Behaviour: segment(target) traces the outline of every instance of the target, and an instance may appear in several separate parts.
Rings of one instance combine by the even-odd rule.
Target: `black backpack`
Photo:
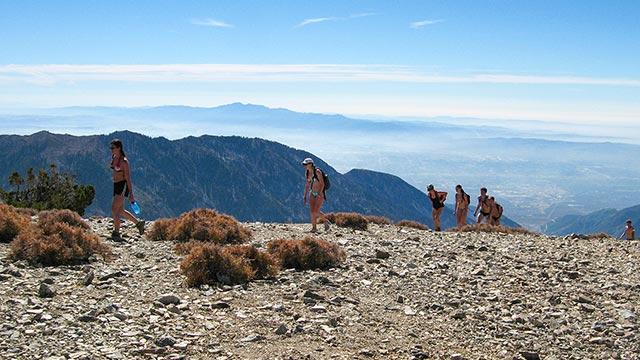
[[[331,184],[328,176],[322,169],[318,168],[316,168],[316,170],[320,170],[322,174],[324,185],[324,191],[328,190],[331,186]],[[315,172],[314,173],[314,177],[316,177]]]

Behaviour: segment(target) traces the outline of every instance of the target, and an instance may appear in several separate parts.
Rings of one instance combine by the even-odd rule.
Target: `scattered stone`
[[[39,297],[44,298],[52,298],[57,295],[56,291],[55,290],[51,285],[44,282],[41,282],[39,288],[38,293]]]
[[[286,325],[284,324],[280,324],[276,330],[275,329],[275,334],[279,335],[283,335],[287,333],[288,331],[288,329]]]
[[[379,249],[377,249],[376,252],[375,257],[378,259],[387,259],[391,256],[389,252]]]
[[[180,298],[177,296],[173,294],[164,294],[159,296],[156,300],[157,301],[165,306],[171,304],[180,304]]]

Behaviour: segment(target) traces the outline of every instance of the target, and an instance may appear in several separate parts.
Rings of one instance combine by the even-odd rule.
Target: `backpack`
[[[316,168],[316,170],[320,170],[322,174],[324,185],[324,191],[328,190],[331,186],[331,184],[328,176],[322,169],[318,168]],[[315,173],[314,172],[314,177],[316,177]]]
[[[500,204],[496,203],[495,204],[495,205],[498,211],[499,216],[501,216],[503,212],[503,208]]]
[[[471,205],[470,196],[469,194],[465,193],[464,192],[464,196],[466,197],[466,200],[469,207]]]

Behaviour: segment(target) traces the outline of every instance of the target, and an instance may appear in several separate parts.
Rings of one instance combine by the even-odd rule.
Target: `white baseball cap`
[[[302,165],[313,164],[313,160],[310,158],[306,158],[302,161]]]

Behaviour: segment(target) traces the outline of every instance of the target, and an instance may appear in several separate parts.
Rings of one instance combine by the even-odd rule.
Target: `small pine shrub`
[[[31,220],[29,216],[22,213],[12,206],[3,204],[0,203],[0,242],[7,243],[13,241],[16,236],[22,231],[25,231],[30,226]]]
[[[310,237],[307,237],[301,240],[273,240],[267,244],[267,252],[274,256],[284,268],[292,268],[300,270],[317,269],[324,269],[336,266],[342,263],[346,258],[345,252],[336,244],[323,240]]]
[[[394,223],[388,218],[380,216],[370,215],[365,217],[368,222],[371,223],[379,225],[390,225]]]
[[[97,254],[107,258],[111,255],[110,248],[102,243],[96,234],[86,232],[82,227],[72,226],[63,222],[47,223],[45,228],[39,227],[34,227],[27,231],[20,233],[12,243],[10,257],[15,260],[25,260],[34,265],[39,264],[45,266],[70,265],[87,262],[90,256]]]
[[[192,248],[188,256],[183,259],[180,267],[181,271],[186,277],[186,284],[191,287],[197,287],[204,284],[212,285],[217,283],[231,285],[233,284],[244,283],[254,278],[255,272],[247,263],[243,258],[235,256],[226,251],[219,245],[207,243]]]
[[[56,223],[65,223],[73,227],[78,227],[86,230],[90,228],[86,221],[77,213],[73,211],[66,209],[60,210],[51,210],[41,211],[38,216],[38,226],[44,229]]]
[[[250,240],[252,236],[251,230],[241,225],[234,217],[224,214],[219,214],[214,210],[201,208],[182,214],[178,220],[174,223],[170,224],[168,233],[169,239],[175,240],[179,242],[184,242],[192,240],[216,243],[221,245],[226,244],[239,244],[244,243]]]
[[[148,239],[155,241],[165,241],[170,240],[170,232],[172,228],[176,226],[178,219],[161,218],[154,221],[153,225],[151,229],[147,235]]]
[[[339,227],[350,228],[354,230],[360,230],[365,231],[368,227],[368,220],[363,215],[356,213],[331,213],[327,215],[327,219]]]
[[[395,224],[396,226],[413,228],[421,230],[429,230],[429,227],[426,225],[416,221],[406,220],[401,220]]]
[[[255,271],[255,278],[262,279],[272,277],[277,274],[279,269],[278,262],[272,255],[264,251],[260,251],[255,245],[234,245],[225,248],[225,251],[232,255],[245,259],[250,267]]]
[[[449,229],[446,231],[457,232],[455,231],[464,232],[497,232],[511,234],[519,234],[534,235],[538,235],[538,233],[533,232],[525,228],[515,228],[499,225],[498,226],[484,223],[480,224],[473,224],[464,226],[459,230],[455,228]]]

